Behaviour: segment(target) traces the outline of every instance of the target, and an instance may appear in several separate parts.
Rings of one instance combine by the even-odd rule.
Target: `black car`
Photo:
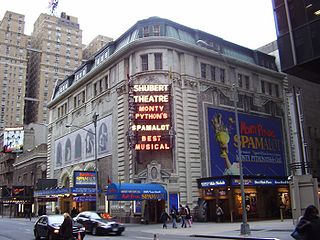
[[[103,218],[95,212],[85,211],[77,215],[74,219],[75,221],[81,224],[85,227],[86,231],[94,235],[109,235],[107,234],[121,235],[124,230],[125,230],[125,226],[122,224],[112,220],[108,220]]]
[[[59,240],[60,238],[59,232],[60,226],[63,222],[64,220],[64,216],[62,215],[42,215],[36,222],[34,226],[34,235],[36,240],[38,240],[44,238],[49,240],[53,240],[54,239]],[[73,225],[73,236],[77,239],[78,239],[78,235],[80,232],[81,238],[82,239],[84,239],[85,235],[85,229],[81,224],[74,222]]]

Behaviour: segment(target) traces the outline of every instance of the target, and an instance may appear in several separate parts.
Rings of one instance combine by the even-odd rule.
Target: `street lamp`
[[[237,138],[238,144],[237,142],[238,153],[238,157],[240,176],[240,183],[242,203],[242,222],[241,226],[240,233],[244,235],[249,235],[250,233],[250,227],[247,221],[247,213],[245,203],[245,193],[244,188],[243,169],[242,161],[241,142],[240,137],[239,122],[236,97],[237,99],[237,88],[235,83],[233,83],[234,97],[234,109],[236,125],[236,130]]]
[[[98,180],[98,168],[97,149],[97,119],[99,115],[95,111],[92,117],[92,121],[94,126],[94,133],[82,127],[74,125],[66,125],[67,128],[73,127],[84,130],[85,131],[89,133],[94,135],[94,154],[95,170],[96,182],[95,186],[96,202],[96,211],[98,211],[99,207],[99,200],[98,185],[99,181]]]

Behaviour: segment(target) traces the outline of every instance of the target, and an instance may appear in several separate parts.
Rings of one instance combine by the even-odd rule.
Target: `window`
[[[108,75],[106,75],[104,79],[105,81],[105,89],[108,89],[109,87],[109,82]]]
[[[155,60],[155,69],[158,70],[162,69],[162,53],[156,53],[154,54]]]
[[[245,76],[245,88],[249,90],[250,88],[250,80],[249,76]]]
[[[160,36],[160,26],[159,25],[155,25],[154,27],[153,25],[153,35],[156,36]]]
[[[264,93],[265,93],[265,81],[261,81],[261,92]]]
[[[149,37],[149,28],[150,27],[147,26],[143,27],[143,37]]]
[[[60,118],[66,115],[67,113],[67,109],[68,111],[67,107],[67,103],[65,103],[59,107],[58,107],[57,111],[58,109],[58,118]]]
[[[74,98],[74,108],[81,106],[84,102],[85,104],[85,91],[80,92],[82,93],[77,94]]]
[[[97,83],[96,81],[93,85],[93,95],[96,96],[98,95],[97,87]]]
[[[268,91],[269,95],[272,95],[272,84],[270,83],[266,84],[268,85]]]
[[[141,57],[142,67],[142,71],[147,71],[148,69],[148,55],[146,54],[147,55],[142,55]]]
[[[242,74],[238,74],[238,87],[241,88],[243,87],[242,78]]]
[[[103,83],[103,79],[101,79],[98,81],[99,85],[99,89],[100,93],[103,92],[103,87],[104,89]]]
[[[225,83],[225,69],[221,68],[220,69],[220,81],[221,83]]]
[[[201,69],[201,78],[207,79],[206,78],[206,69],[207,65],[205,63],[201,63],[201,67],[200,65]]]
[[[279,97],[280,95],[279,89],[279,85],[276,84],[275,87],[275,93],[276,97]]]
[[[211,80],[215,81],[216,79],[216,73],[215,75],[216,68],[213,66],[211,66],[210,69],[211,76]]]

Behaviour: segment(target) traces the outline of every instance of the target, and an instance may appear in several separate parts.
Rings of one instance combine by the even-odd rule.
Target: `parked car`
[[[86,211],[78,214],[74,219],[77,222],[83,225],[88,233],[90,233],[94,235],[109,235],[107,234],[121,235],[124,230],[125,230],[125,226],[124,225],[113,220],[105,219],[95,212]]]
[[[62,215],[44,215],[40,217],[39,217],[34,226],[34,235],[36,240],[39,240],[43,238],[50,240],[60,240],[59,229],[64,220],[64,216]],[[73,226],[73,236],[77,239],[78,239],[78,235],[80,232],[81,238],[83,240],[85,236],[85,228],[80,224],[74,221]]]

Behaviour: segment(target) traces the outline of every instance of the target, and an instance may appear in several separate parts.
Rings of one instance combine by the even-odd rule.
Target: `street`
[[[0,240],[34,240],[33,230],[33,226],[36,219],[28,220],[30,219],[0,218],[0,224],[1,228],[0,235]],[[87,234],[84,240],[101,239],[109,239],[122,240],[127,239],[148,240],[154,240],[154,233],[148,233],[140,231],[142,226],[137,227],[133,226],[128,226],[122,236],[94,236]],[[169,240],[196,239],[207,240],[213,238],[199,238],[189,237],[184,235],[162,234],[157,234],[157,240]],[[151,225],[149,226],[145,226],[145,228],[156,227]],[[185,231],[182,228],[181,231]]]

